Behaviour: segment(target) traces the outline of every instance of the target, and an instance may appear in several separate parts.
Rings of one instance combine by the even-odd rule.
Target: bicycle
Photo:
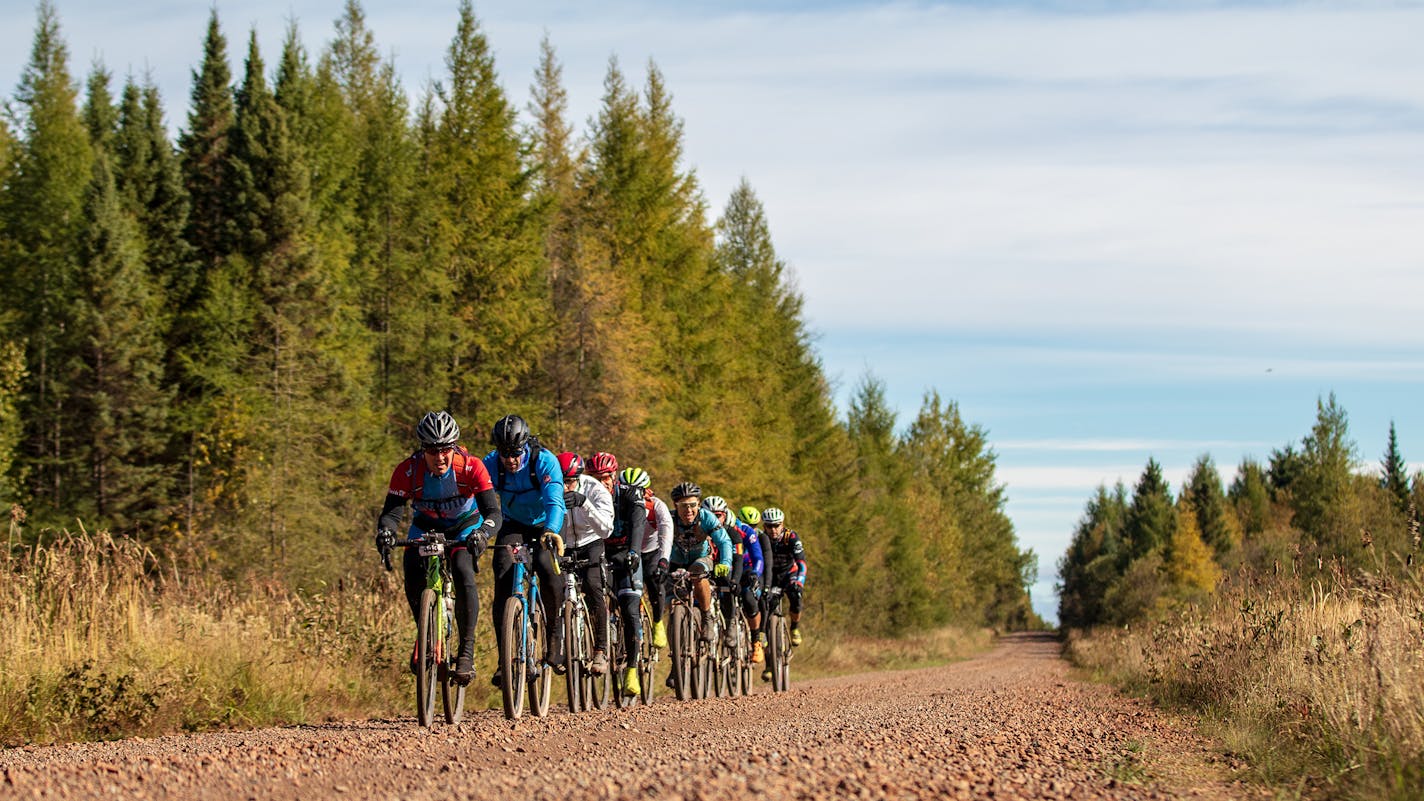
[[[764,613],[767,617],[768,644],[765,650],[766,668],[763,679],[771,681],[773,692],[783,692],[788,689],[789,679],[789,665],[792,655],[788,622],[782,610],[782,602],[785,590],[779,586],[772,586],[768,590],[764,599],[765,609]]]
[[[732,595],[733,620],[727,624],[733,636],[733,642],[730,646],[723,641],[718,662],[717,681],[717,697],[750,695],[752,670],[750,660],[751,638],[750,627],[742,610],[740,596],[731,586],[717,588],[720,596]]]
[[[692,600],[693,582],[687,569],[679,568],[671,572],[667,579],[669,586],[667,613],[668,623],[668,650],[671,662],[671,673],[675,695],[679,701],[697,697],[694,682],[698,675],[697,649]]]
[[[602,562],[565,555],[558,560],[565,577],[565,601],[562,613],[565,621],[565,638],[567,665],[566,680],[569,710],[574,713],[594,708],[595,702],[601,709],[607,700],[597,700],[596,690],[599,684],[606,686],[606,674],[602,677],[592,675],[587,668],[594,650],[594,635],[586,600],[582,592],[578,571]]]
[[[416,547],[420,556],[427,558],[426,585],[420,599],[414,659],[416,663],[416,708],[419,725],[428,728],[432,727],[434,716],[434,685],[439,684],[446,724],[455,725],[462,720],[466,687],[454,678],[459,642],[457,628],[454,621],[454,585],[449,567],[446,546],[459,543],[447,541],[442,532],[432,532],[420,538],[397,542],[396,547]],[[393,570],[389,549],[382,549],[381,555],[386,571]]]
[[[656,666],[660,658],[660,649],[653,646],[651,633],[653,627],[650,603],[645,592],[641,599],[639,607],[641,631],[643,632],[637,666],[639,675],[641,692],[639,697],[644,705],[651,705],[654,691],[653,680]]]
[[[645,595],[640,593],[638,629],[641,634],[639,638],[639,655],[628,654],[628,644],[625,640],[625,627],[622,619],[623,609],[619,592],[611,578],[610,571],[605,573],[605,583],[609,613],[609,649],[610,669],[609,674],[617,678],[613,688],[618,707],[629,708],[636,704],[641,696],[650,703],[651,692],[644,684],[643,679],[651,675],[644,672],[642,661],[650,648],[651,628]],[[625,695],[622,691],[621,676],[628,666],[638,667],[640,683],[640,695]]]
[[[512,592],[505,604],[501,620],[500,664],[502,701],[506,718],[512,720],[522,717],[527,690],[530,712],[537,717],[545,717],[548,712],[554,672],[545,664],[547,622],[539,594],[539,584],[529,565],[532,561],[532,547],[523,543],[490,546],[509,551],[512,561]],[[563,555],[563,543],[559,535],[549,534],[550,550],[557,556]],[[559,572],[557,557],[554,561],[555,574]]]

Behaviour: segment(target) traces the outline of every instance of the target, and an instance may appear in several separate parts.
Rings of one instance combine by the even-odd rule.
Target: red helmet
[[[563,452],[558,455],[558,461],[560,465],[563,476],[566,480],[570,480],[578,476],[584,470],[584,461],[578,454],[571,452]]]
[[[593,454],[588,464],[589,472],[594,474],[605,473],[612,473],[618,471],[618,462],[616,458],[613,454],[606,452],[598,452]]]

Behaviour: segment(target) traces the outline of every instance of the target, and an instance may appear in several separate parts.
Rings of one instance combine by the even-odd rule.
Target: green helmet
[[[649,474],[641,468],[637,467],[627,467],[619,473],[620,482],[625,485],[645,489],[649,486],[651,482]]]
[[[760,512],[755,506],[744,506],[739,509],[737,514],[740,520],[747,525],[755,527],[760,524],[762,517]]]

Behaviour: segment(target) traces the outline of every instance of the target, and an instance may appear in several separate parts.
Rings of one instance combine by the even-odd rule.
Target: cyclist
[[[644,591],[648,598],[653,620],[653,645],[657,648],[667,648],[666,627],[663,617],[665,602],[665,586],[672,543],[673,520],[666,503],[653,494],[649,474],[638,468],[630,468],[624,472],[626,482],[643,486],[647,516],[647,528],[641,557],[644,581]]]
[[[591,562],[589,566],[580,569],[579,578],[585,588],[596,645],[589,663],[589,673],[602,676],[608,669],[608,612],[602,568],[606,539],[612,531],[614,520],[613,498],[603,484],[592,476],[582,473],[584,461],[576,452],[559,453],[558,459],[566,488],[564,498],[567,509],[562,534],[570,555],[576,559]]]
[[[746,546],[741,586],[743,613],[747,617],[750,630],[755,633],[751,662],[758,663],[764,661],[763,646],[760,637],[761,620],[760,599],[766,566],[756,527],[761,521],[760,511],[754,506],[744,506],[737,511],[738,526],[742,532]]]
[[[555,455],[540,445],[523,419],[516,415],[508,415],[495,422],[490,437],[494,448],[483,460],[500,498],[504,515],[496,543],[502,546],[522,543],[534,553],[534,571],[540,584],[548,630],[547,663],[558,673],[563,673],[565,660],[562,623],[563,587],[556,579],[553,555],[544,544],[548,537],[560,533],[566,511],[561,468]],[[494,608],[500,611],[513,592],[513,558],[507,549],[497,549],[491,562],[495,575]],[[491,682],[499,687],[501,678],[497,669]],[[496,626],[497,640],[502,641],[501,627]]]
[[[711,612],[711,588],[708,577],[725,578],[731,575],[732,545],[725,530],[713,514],[700,506],[701,490],[694,482],[684,482],[673,488],[672,495],[675,507],[673,541],[669,569],[686,568],[695,580],[694,595],[699,616],[693,621],[700,626],[703,640],[710,639],[712,632],[710,626],[701,626],[701,617]]]
[[[803,546],[798,534],[786,527],[784,511],[775,507],[770,507],[761,511],[763,530],[767,537],[767,546],[772,554],[769,560],[767,587],[773,585],[782,587],[789,602],[790,643],[798,647],[802,642],[799,623],[802,607],[802,596],[807,570]],[[770,680],[769,671],[763,673],[763,680]],[[769,615],[762,621],[767,624]]]
[[[721,600],[721,610],[727,625],[724,634],[724,644],[730,648],[735,646],[736,633],[732,623],[736,609],[736,599],[740,591],[749,550],[747,538],[724,498],[714,495],[705,497],[702,502],[702,507],[713,514],[726,533],[732,546],[733,557],[730,575],[724,579],[718,579],[717,584],[730,590]],[[756,545],[756,562],[761,562],[761,548]],[[754,529],[751,535],[752,544],[756,542]]]
[[[645,539],[646,511],[642,488],[619,481],[617,476],[618,464],[616,457],[611,453],[599,452],[590,457],[588,470],[612,495],[615,509],[613,529],[606,541],[606,554],[622,615],[626,662],[621,688],[624,695],[635,696],[641,691],[636,662],[641,645],[641,632],[639,610],[643,587],[639,556]]]
[[[502,521],[501,506],[485,466],[458,445],[460,429],[448,411],[426,413],[415,429],[421,448],[403,461],[394,469],[377,527],[376,545],[383,555],[395,545],[395,533],[408,500],[414,511],[407,537],[414,540],[436,531],[457,543],[447,551],[455,590],[457,624],[460,642],[454,679],[466,685],[473,677],[474,636],[479,606],[475,576],[475,562]],[[403,560],[405,593],[418,627],[419,602],[426,585],[426,561],[415,548],[406,548]],[[411,661],[412,673],[418,669],[414,652]]]

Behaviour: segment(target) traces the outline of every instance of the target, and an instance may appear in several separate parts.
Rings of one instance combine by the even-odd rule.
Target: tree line
[[[250,32],[237,75],[216,8],[210,15],[181,133],[171,140],[162,99],[150,81],[129,76],[121,86],[97,64],[81,88],[70,74],[56,6],[42,0],[30,59],[0,126],[0,487],[23,543],[78,524],[142,540],[174,565],[240,577],[270,574],[301,588],[362,568],[359,556],[391,466],[412,447],[414,422],[427,409],[450,409],[478,451],[493,420],[510,412],[526,417],[550,448],[615,451],[624,463],[644,466],[663,489],[690,478],[740,503],[783,506],[808,543],[821,615],[842,630],[890,634],[930,623],[1028,625],[1035,556],[1017,545],[986,433],[933,393],[902,434],[877,379],[863,378],[845,416],[839,416],[788,266],[775,252],[764,206],[744,179],[715,220],[683,152],[682,126],[662,73],[650,62],[640,87],[610,57],[600,109],[581,132],[569,119],[560,61],[546,36],[523,115],[500,85],[490,45],[468,1],[462,2],[441,78],[413,101],[376,45],[359,2],[349,0],[321,54],[306,53],[293,22],[271,69]],[[856,614],[852,600],[883,598],[883,615]]]
[[[1210,598],[1224,579],[1270,576],[1296,577],[1303,585],[1334,571],[1338,574],[1400,574],[1417,569],[1420,552],[1420,510],[1424,508],[1424,473],[1409,474],[1392,422],[1378,471],[1359,471],[1358,446],[1350,435],[1347,414],[1333,394],[1318,400],[1315,425],[1301,441],[1272,450],[1266,463],[1250,457],[1243,459],[1227,487],[1209,454],[1198,457],[1174,500],[1159,463],[1151,458],[1130,494],[1121,481],[1111,488],[1101,485],[1087,504],[1059,566],[1059,622],[1065,627],[1122,624]]]

